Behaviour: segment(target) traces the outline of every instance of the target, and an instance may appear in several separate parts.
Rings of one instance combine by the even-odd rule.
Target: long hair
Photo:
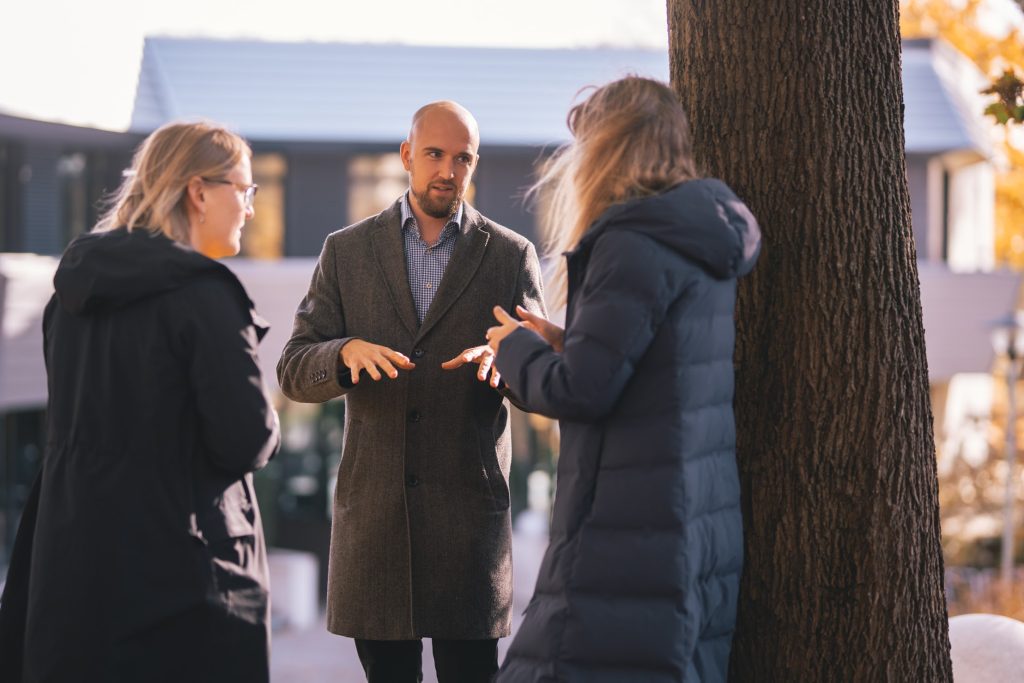
[[[556,256],[575,247],[596,219],[611,206],[630,199],[658,194],[679,183],[699,177],[693,153],[688,119],[677,95],[665,84],[656,80],[635,76],[629,76],[592,90],[590,96],[570,109],[567,120],[573,140],[561,148],[542,166],[540,177],[529,193],[539,199],[540,225],[546,253]],[[560,258],[548,287],[551,308],[557,308],[564,304],[566,296],[565,263]]]
[[[130,231],[138,227],[161,233],[180,243],[188,244],[190,231],[186,201],[186,191],[189,180],[195,176],[220,177],[230,172],[244,155],[251,156],[251,149],[240,136],[220,126],[209,123],[167,123],[147,137],[139,147],[121,185],[108,200],[109,207],[93,229],[101,232],[124,226]]]

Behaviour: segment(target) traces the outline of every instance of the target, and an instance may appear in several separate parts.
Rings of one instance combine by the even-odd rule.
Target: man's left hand
[[[466,349],[455,357],[443,363],[441,367],[446,370],[454,370],[468,363],[475,363],[480,364],[476,375],[480,381],[488,381],[488,373],[490,377],[489,382],[491,386],[497,388],[500,382],[500,373],[493,367],[494,351],[487,344]]]

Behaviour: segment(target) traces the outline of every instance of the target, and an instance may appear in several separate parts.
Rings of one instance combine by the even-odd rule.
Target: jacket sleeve
[[[534,245],[528,242],[523,251],[512,306],[508,311],[515,316],[515,306],[520,306],[536,314],[547,318],[547,313],[544,300],[541,269]],[[503,382],[497,390],[514,405],[522,410],[528,410],[521,400],[509,388],[507,383]]]
[[[528,410],[554,418],[578,421],[596,421],[610,413],[652,340],[680,286],[678,275],[665,266],[659,267],[658,247],[650,238],[626,231],[615,231],[600,237],[594,247],[567,326],[563,352],[558,354],[538,335],[526,329],[516,330],[501,342],[496,363],[510,389]]]
[[[184,302],[186,324],[183,331],[188,355],[189,378],[199,419],[200,436],[208,456],[214,465],[228,473],[241,474],[262,468],[277,451],[280,444],[280,431],[278,417],[272,405],[260,371],[257,352],[259,338],[249,310],[232,284],[219,278],[210,278],[192,288],[192,296]]]
[[[285,346],[277,366],[278,380],[284,394],[289,398],[298,402],[319,403],[346,394],[352,387],[348,372],[339,373],[340,349],[353,338],[346,336],[345,318],[337,275],[335,254],[336,244],[332,238],[328,238],[315,268],[308,291],[300,303],[295,315],[292,334]]]

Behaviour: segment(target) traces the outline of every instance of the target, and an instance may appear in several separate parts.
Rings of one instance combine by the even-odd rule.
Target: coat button
[[[421,418],[421,414],[416,410],[411,410],[408,414],[408,421],[412,423],[420,422]]]
[[[416,476],[412,474],[408,474],[406,478],[406,482],[409,487],[416,487],[419,482]]]
[[[413,350],[413,357],[415,358],[419,358],[423,356],[425,352],[422,348],[417,348]]]

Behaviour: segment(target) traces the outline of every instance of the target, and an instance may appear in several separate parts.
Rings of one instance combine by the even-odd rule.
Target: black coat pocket
[[[196,512],[199,529],[206,540],[212,542],[229,538],[237,538],[255,535],[256,512],[254,498],[250,482],[251,476],[247,474],[242,479],[205,481],[199,484],[200,494],[196,499]]]

